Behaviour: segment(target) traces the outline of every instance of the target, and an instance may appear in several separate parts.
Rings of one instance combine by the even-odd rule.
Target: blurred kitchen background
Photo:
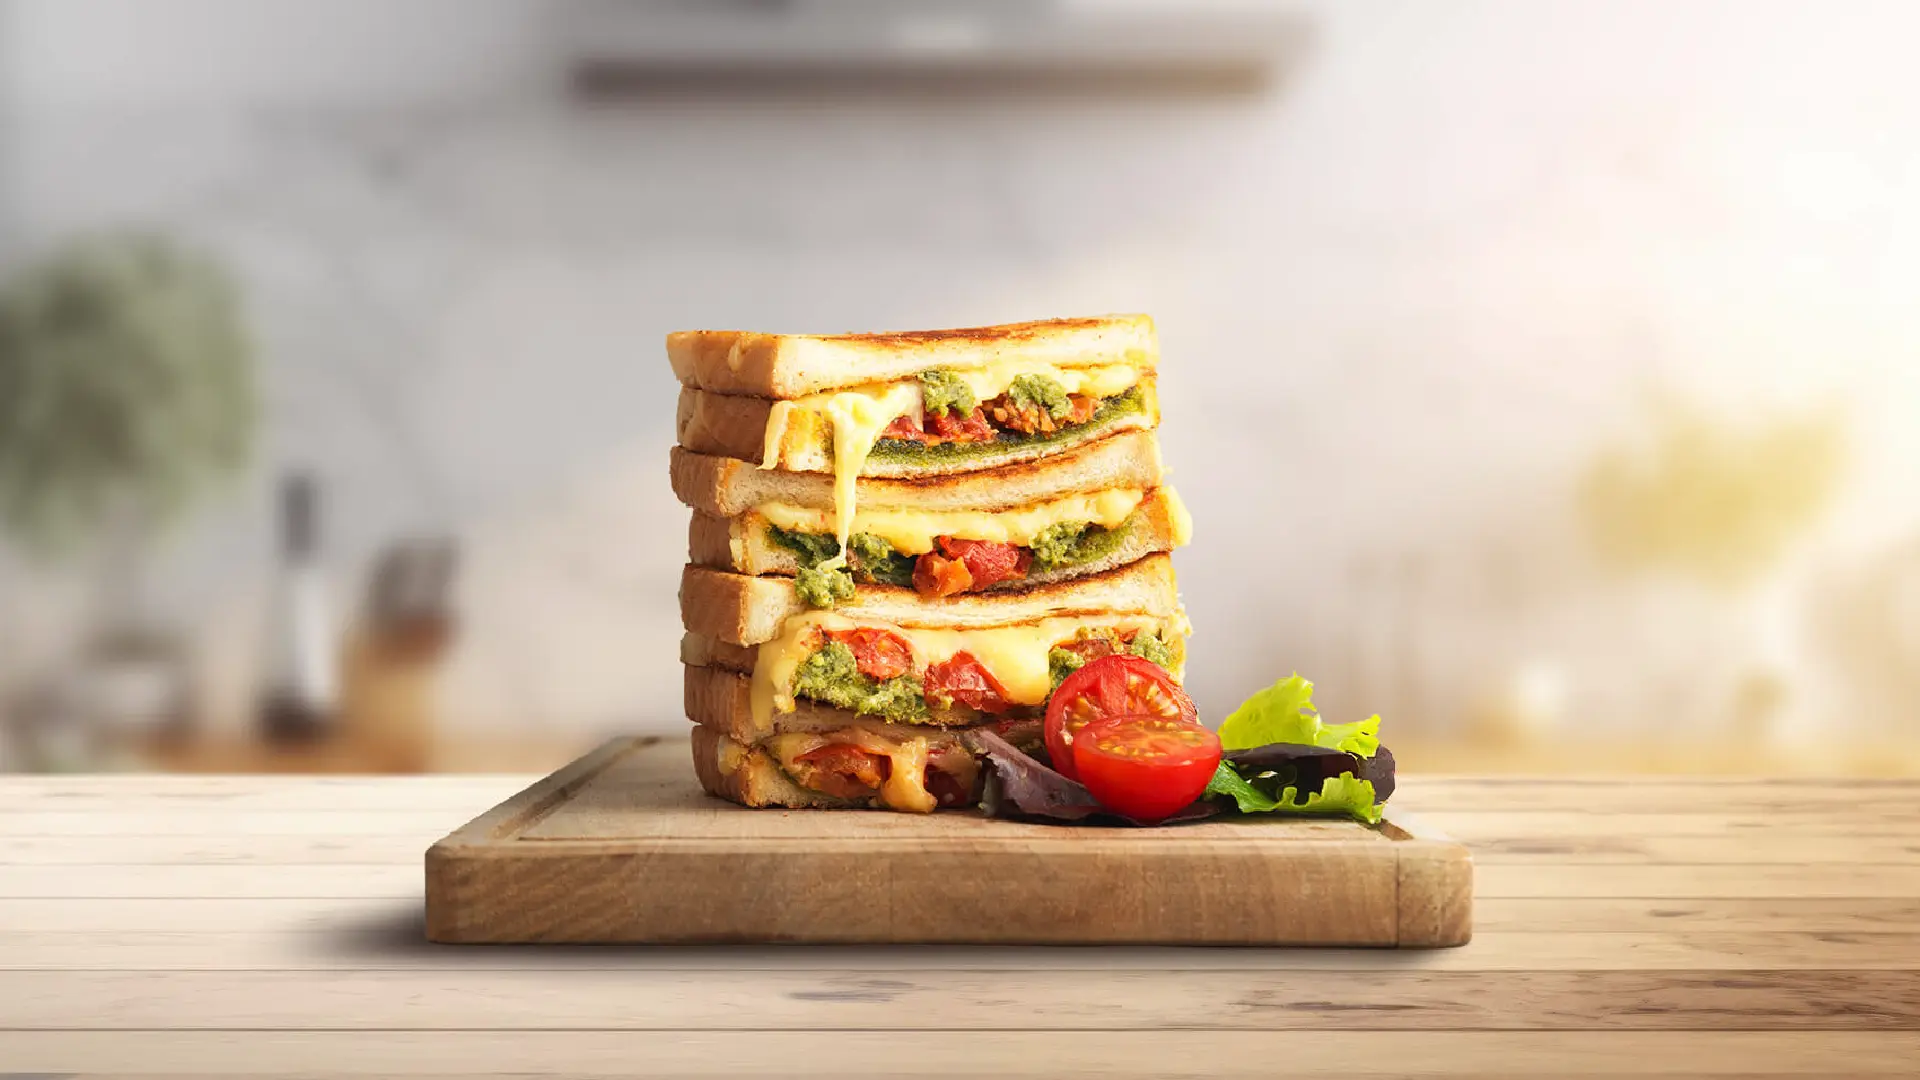
[[[0,769],[544,770],[612,733],[681,730],[676,606],[687,519],[666,484],[675,390],[661,339],[672,328],[734,327],[805,332],[951,326],[1079,313],[1150,311],[1163,335],[1164,450],[1199,528],[1177,565],[1195,627],[1189,686],[1210,719],[1292,670],[1313,677],[1334,720],[1380,711],[1408,769],[1920,773],[1920,17],[1920,4],[1758,0],[1425,0],[1303,3],[414,0],[0,0]]]

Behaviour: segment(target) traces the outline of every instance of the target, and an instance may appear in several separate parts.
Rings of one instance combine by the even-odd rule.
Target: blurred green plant
[[[1671,570],[1715,587],[1740,588],[1753,583],[1775,565],[1794,541],[1812,528],[1836,495],[1847,458],[1843,417],[1831,409],[1734,425],[1682,401],[1661,397],[1652,402],[1652,440],[1644,445],[1605,451],[1590,465],[1580,487],[1581,506],[1588,530],[1602,558],[1621,570]]]
[[[133,519],[142,532],[175,519],[246,464],[258,425],[252,351],[233,281],[211,258],[153,234],[121,232],[81,238],[21,271],[0,289],[0,527],[32,554],[62,555]]]

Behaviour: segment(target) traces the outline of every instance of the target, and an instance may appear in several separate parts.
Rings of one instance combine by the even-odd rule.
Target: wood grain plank
[[[1920,895],[1920,866],[1825,866],[1815,872],[1779,865],[1610,866],[1544,863],[1493,865],[1480,868],[1474,890],[1477,898],[1579,898],[1634,897],[1650,899],[1766,898],[1867,898],[1908,899]],[[0,898],[123,897],[273,897],[412,898],[421,894],[421,872],[418,866],[387,865],[189,866],[0,866]]]
[[[352,836],[417,838],[430,843],[471,813],[471,808],[455,809],[308,810],[234,811],[198,808],[178,809],[134,799],[117,811],[33,810],[0,814],[0,838],[35,838],[161,836],[198,837],[285,836],[345,837]]]
[[[124,1032],[107,1039],[93,1032],[0,1032],[0,1059],[17,1072],[197,1073],[219,1075],[306,1071],[389,1077],[425,1073],[511,1073],[542,1076],[621,1073],[868,1077],[935,1076],[1272,1077],[1275,1062],[1284,1060],[1288,1077],[1375,1074],[1407,1076],[1586,1076],[1595,1074],[1833,1076],[1837,1065],[1856,1075],[1910,1076],[1920,1053],[1920,1032],[1375,1032],[1362,1039],[1329,1038],[1325,1032],[1291,1031],[1004,1032],[658,1032],[638,1041],[630,1032]]]
[[[1735,838],[1696,836],[1614,836],[1566,837],[1544,833],[1476,839],[1471,846],[1477,865],[1521,864],[1548,861],[1558,864],[1773,864],[1795,866],[1830,864],[1920,865],[1920,827],[1907,836],[1865,836],[1857,835],[1807,836],[1781,830]]]
[[[1529,865],[1546,860],[1558,865],[1766,864],[1792,866],[1835,864],[1876,865],[1920,865],[1920,837],[1805,837],[1777,833],[1736,840],[1701,837],[1611,837],[1561,838],[1542,835],[1474,842],[1470,853],[1478,866]],[[362,836],[272,835],[219,836],[90,836],[0,838],[0,865],[170,865],[395,864],[416,862],[428,842],[419,835]]]
[[[0,866],[58,866],[223,865],[268,867],[286,865],[410,865],[419,862],[427,842],[415,836],[251,836],[229,837],[177,836],[87,836],[0,839]]]
[[[1628,898],[1578,899],[1556,898],[1539,899],[1483,898],[1476,900],[1475,921],[1477,933],[1536,932],[1707,932],[1730,933],[1792,932],[1821,934],[1886,933],[1920,933],[1920,899],[1766,899],[1732,898],[1671,900]]]
[[[1842,898],[1855,897],[1909,899],[1920,895],[1920,865],[1827,865],[1816,868],[1749,864],[1648,866],[1567,864],[1544,861],[1515,864],[1496,864],[1481,868],[1476,887],[1477,895],[1488,897],[1553,897],[1557,898],[1624,897],[1691,899],[1714,898]]]
[[[1827,838],[1874,837],[1910,840],[1920,828],[1920,823],[1881,815],[1870,809],[1855,807],[1847,810],[1804,807],[1794,812],[1733,814],[1726,813],[1658,814],[1636,812],[1504,811],[1415,810],[1411,805],[1404,808],[1455,838],[1468,843],[1548,836],[1561,839],[1635,837],[1690,837],[1731,841],[1780,835]]]
[[[539,970],[556,972],[767,969],[1083,971],[1198,968],[1324,971],[1757,971],[1822,970],[1893,971],[1920,969],[1920,934],[1756,933],[1478,933],[1470,949],[1428,951],[1260,948],[939,946],[879,948],[864,946],[645,946],[488,948],[435,946],[424,941],[417,909],[389,919],[301,933],[272,930],[228,933],[0,930],[0,970],[428,970],[481,972]]]
[[[175,811],[351,813],[389,810],[446,812],[456,818],[497,802],[526,787],[537,777],[525,775],[320,776],[189,775],[140,774],[132,775],[76,776],[0,775],[0,815],[33,811],[82,812],[124,814],[131,805],[157,812]]]
[[[1907,819],[1920,815],[1920,779],[1774,779],[1695,777],[1618,777],[1584,778],[1449,777],[1412,773],[1396,793],[1393,800],[1421,814],[1448,811],[1502,812],[1675,813],[1790,814],[1806,808],[1837,808],[1836,790],[1859,794],[1875,813]]]
[[[1920,933],[1920,899],[1705,899],[1673,900],[1622,898],[1583,899],[1493,898],[1476,902],[1475,927],[1480,934],[1633,932],[1658,934],[1799,932],[1813,934]],[[283,932],[351,932],[351,928],[420,921],[417,903],[378,898],[181,898],[137,899],[65,898],[61,899],[0,899],[0,931],[119,932],[161,931],[198,933]]]
[[[1091,980],[1085,972],[904,971],[667,971],[638,982],[627,972],[588,970],[558,978],[541,971],[496,971],[482,984],[460,972],[0,972],[0,1027],[23,1030],[304,1030],[789,1030],[1112,1031],[1208,1028],[1247,1030],[1535,1030],[1920,1030],[1920,971],[1838,972],[1377,972],[1364,979],[1329,979],[1325,972],[1113,970]]]
[[[131,800],[185,809],[334,812],[355,812],[388,809],[449,811],[456,815],[494,804],[533,783],[535,775],[472,774],[397,777],[191,776],[143,774],[78,776],[0,776],[0,811],[57,810],[121,813]],[[1872,807],[1906,817],[1920,812],[1920,779],[1681,778],[1657,777],[1578,778],[1466,777],[1405,773],[1395,801],[1413,811],[1641,813],[1773,813],[1831,806],[1836,782],[1850,792],[1870,794]]]

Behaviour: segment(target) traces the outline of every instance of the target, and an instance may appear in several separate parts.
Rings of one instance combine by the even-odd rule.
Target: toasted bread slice
[[[890,724],[875,718],[858,716],[851,712],[804,698],[796,699],[794,711],[774,714],[771,730],[761,731],[754,725],[750,703],[750,676],[719,667],[685,666],[684,671],[684,702],[688,720],[720,732],[742,742],[752,743],[776,733],[829,731],[855,727],[891,738],[925,737],[934,745],[948,745],[958,738],[956,732],[981,724],[980,714],[948,712],[945,723]]]
[[[772,539],[765,519],[751,513],[732,518],[720,518],[696,511],[692,516],[689,532],[690,560],[699,565],[754,575],[796,576],[803,566],[801,555]],[[1051,570],[1030,572],[1025,578],[999,583],[984,591],[1004,592],[1095,575],[1134,562],[1152,553],[1171,551],[1183,541],[1184,511],[1176,504],[1170,488],[1151,491],[1129,518],[1116,528],[1121,534],[1115,547],[1092,561]]]
[[[842,715],[837,718],[822,717],[805,723],[789,720],[764,739],[703,722],[692,730],[696,773],[707,792],[752,807],[775,806],[802,808],[864,808],[927,811],[935,808],[936,798],[932,791],[936,773],[945,774],[947,798],[939,801],[950,807],[971,804],[979,795],[982,774],[962,731],[896,728]],[[889,759],[891,780],[875,789],[833,792],[808,785],[806,756],[809,750],[837,744],[851,745]],[[1038,721],[987,725],[1018,744],[1040,741]]]
[[[1118,488],[1157,488],[1164,472],[1156,436],[1150,431],[1128,431],[1040,459],[951,477],[863,478],[856,483],[859,507],[943,511],[1008,509],[1028,505],[1071,494]],[[682,502],[699,512],[721,518],[736,517],[770,501],[829,511],[834,507],[832,477],[825,473],[800,473],[762,469],[743,459],[698,453],[677,446],[670,451],[672,488]]]
[[[887,452],[885,440],[863,464],[860,477],[933,477],[995,469],[1060,454],[1122,432],[1153,430],[1159,423],[1157,388],[1153,378],[1144,378],[1127,394],[1137,396],[1138,406],[1111,411],[1084,424],[1043,437],[978,444],[947,444],[897,453]],[[724,395],[683,387],[679,399],[676,423],[678,443],[691,452],[759,463],[765,460],[767,430],[774,403],[768,399]],[[775,463],[790,472],[831,474],[833,467],[832,426],[816,413],[797,411],[781,433]]]
[[[862,586],[853,599],[834,608],[837,615],[909,627],[976,628],[1027,623],[1050,617],[1083,614],[1131,614],[1173,616],[1180,610],[1171,558],[1157,553],[1102,574],[1014,591],[925,599],[910,589],[882,586]],[[790,617],[814,610],[798,597],[790,578],[753,577],[691,565],[683,572],[680,599],[684,627],[689,631],[736,645],[755,645],[775,638]]]
[[[777,807],[805,809],[882,808],[878,795],[857,801],[843,799],[801,787],[777,765],[766,751],[743,743],[707,727],[695,727],[692,733],[692,755],[696,774],[703,789],[710,794],[749,807]]]
[[[1119,315],[1090,318],[1061,319],[965,329],[815,336],[728,331],[684,331],[667,335],[668,357],[678,380],[685,386],[724,394],[788,400],[826,389],[896,381],[930,368],[974,369],[1007,362],[1043,363],[1063,367],[1127,364],[1153,371],[1160,353],[1153,321],[1146,315]]]

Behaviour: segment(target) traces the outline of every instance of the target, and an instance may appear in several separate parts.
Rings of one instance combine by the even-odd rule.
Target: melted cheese
[[[916,672],[961,652],[969,652],[1002,683],[1012,704],[1040,705],[1052,691],[1047,655],[1055,643],[1072,638],[1079,628],[1109,628],[1120,631],[1153,629],[1172,636],[1185,636],[1188,631],[1183,614],[1168,619],[1148,615],[1060,616],[1018,625],[972,629],[937,629],[870,623],[906,639],[913,651]],[[797,669],[817,645],[814,630],[846,630],[863,624],[832,612],[812,612],[788,619],[779,636],[759,646],[750,692],[752,718],[759,731],[770,731],[774,711],[789,712],[795,708],[792,687]]]
[[[1029,546],[1038,534],[1057,523],[1090,522],[1110,529],[1121,524],[1137,509],[1146,494],[1140,489],[1116,489],[1102,492],[1076,494],[1037,505],[998,511],[936,511],[876,508],[854,510],[849,533],[869,533],[882,538],[903,554],[918,555],[932,551],[937,536]],[[756,508],[772,525],[790,532],[825,533],[838,524],[828,511],[774,502]]]
[[[1163,488],[1166,496],[1173,543],[1175,547],[1185,547],[1191,542],[1193,523],[1189,512],[1175,490],[1171,486]]]
[[[855,512],[857,478],[882,430],[903,414],[919,415],[922,399],[921,389],[917,382],[893,384],[878,394],[856,391],[832,394],[825,401],[823,411],[831,419],[834,451],[834,534],[842,550],[821,568],[834,569],[844,565]]]
[[[793,401],[777,401],[771,408],[763,440],[763,458],[759,468],[763,470],[773,470],[779,466],[784,442],[797,407]]]
[[[1044,375],[1058,382],[1067,393],[1103,398],[1120,394],[1137,383],[1144,372],[1134,365],[1108,365],[1068,368],[1030,361],[999,361],[980,368],[949,371],[968,386],[982,403],[1006,393],[1016,379],[1023,375]]]
[[[937,800],[925,786],[925,773],[930,757],[928,741],[924,738],[890,739],[868,730],[852,728],[830,734],[792,733],[773,736],[761,744],[773,753],[780,766],[797,780],[802,769],[796,764],[798,758],[823,746],[834,744],[848,744],[885,757],[889,760],[888,776],[878,793],[883,803],[893,809],[927,814],[937,808]]]
[[[824,392],[773,404],[763,438],[762,470],[778,468],[798,413],[830,422],[833,452],[834,496],[834,534],[841,544],[841,553],[821,568],[830,570],[844,565],[846,541],[851,534],[857,495],[856,481],[882,430],[903,414],[912,416],[917,425],[923,422],[924,393],[917,378],[894,383]],[[1068,391],[1103,398],[1120,394],[1135,385],[1144,373],[1137,367],[1126,364],[1071,368],[1029,361],[1001,361],[976,369],[953,371],[982,402],[1003,394],[1021,375],[1046,374]]]

